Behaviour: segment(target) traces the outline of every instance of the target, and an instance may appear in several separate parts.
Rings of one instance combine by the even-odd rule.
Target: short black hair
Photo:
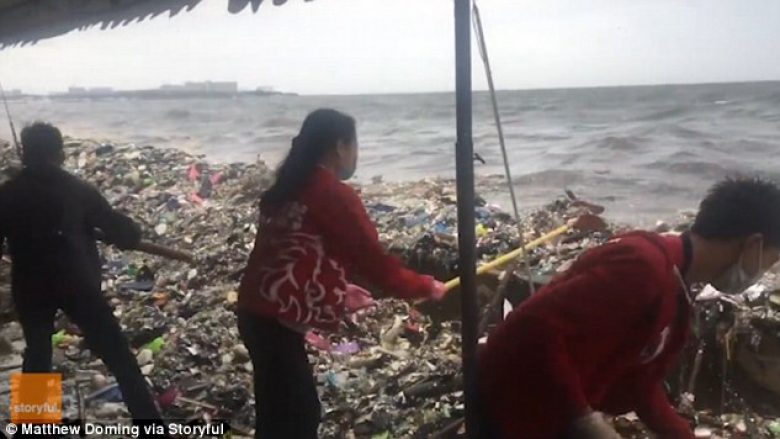
[[[22,153],[22,161],[25,166],[35,166],[50,162],[55,159],[60,158],[63,152],[64,144],[63,137],[59,129],[48,123],[40,122],[36,122],[23,129],[21,133]]]
[[[764,179],[739,177],[726,179],[713,186],[703,200],[691,231],[705,239],[726,240],[744,238],[754,234],[761,234],[767,244],[780,248],[780,188],[774,183]]]

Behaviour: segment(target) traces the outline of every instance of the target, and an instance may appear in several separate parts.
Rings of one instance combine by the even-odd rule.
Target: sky
[[[121,89],[155,88],[161,84],[208,80],[237,81],[243,90],[269,85],[277,90],[307,94],[405,93],[454,90],[453,1],[449,0],[289,0],[285,6],[275,7],[267,0],[255,15],[249,8],[236,16],[227,12],[227,0],[205,0],[193,11],[106,31],[96,28],[42,41],[35,46],[0,50],[0,80],[6,88],[41,93],[66,90],[68,86],[106,86]],[[780,79],[780,0],[479,0],[497,89],[517,89],[743,81]],[[483,66],[474,53],[474,87],[485,89]]]

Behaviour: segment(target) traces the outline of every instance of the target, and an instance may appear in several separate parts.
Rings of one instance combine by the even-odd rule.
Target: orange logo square
[[[18,424],[26,423],[43,424],[61,423],[62,418],[62,375],[55,373],[13,373],[11,377],[11,422]]]

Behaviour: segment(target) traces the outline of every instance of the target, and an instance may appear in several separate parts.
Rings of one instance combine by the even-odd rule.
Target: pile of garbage
[[[248,354],[238,338],[234,313],[238,282],[256,233],[257,198],[273,179],[273,171],[263,163],[216,165],[181,151],[70,140],[66,145],[67,169],[97,186],[114,207],[136,219],[144,227],[144,239],[194,254],[198,260],[192,265],[134,252],[122,252],[111,247],[103,248],[105,291],[145,373],[160,397],[166,416],[173,419],[226,418],[235,429],[249,433],[254,422],[251,370]],[[324,427],[326,437],[368,437],[385,432],[394,437],[422,436],[463,413],[459,379],[460,359],[459,323],[453,320],[435,323],[404,301],[386,300],[379,306],[354,315],[344,332],[313,343],[311,353],[326,410]],[[374,183],[358,187],[387,247],[414,268],[447,280],[457,273],[456,201],[453,182],[442,179],[408,183]],[[76,388],[83,394],[84,407],[69,406],[71,411],[84,410],[87,417],[116,418],[127,416],[117,388],[100,361],[85,348],[77,328],[59,318],[53,339],[57,369],[66,372],[65,399],[76,401]],[[576,213],[564,200],[531,215],[521,228],[501,209],[480,199],[477,208],[478,255],[489,260],[563,223]],[[585,239],[558,247],[557,253],[540,247],[533,254],[541,272],[597,241]],[[11,149],[5,149],[6,164],[14,160]],[[15,345],[16,361],[22,347]]]
[[[261,161],[251,164],[214,164],[183,151],[71,140],[66,144],[67,169],[97,186],[114,207],[129,214],[143,226],[146,240],[192,253],[197,259],[192,265],[135,252],[122,252],[110,247],[103,248],[105,291],[167,418],[181,420],[226,419],[238,434],[250,435],[254,424],[251,366],[248,353],[238,337],[235,314],[238,284],[257,230],[257,198],[273,179],[273,170]],[[436,318],[407,302],[385,298],[378,305],[350,316],[340,334],[307,338],[324,409],[322,437],[367,438],[429,437],[440,432],[463,433],[458,421],[464,413],[460,368],[460,322],[452,319]],[[456,194],[452,180],[430,179],[416,182],[396,183],[375,182],[357,187],[388,249],[415,269],[446,281],[457,274]],[[101,362],[85,347],[76,327],[59,318],[53,338],[56,368],[64,373],[65,415],[105,421],[128,417],[117,387]],[[583,214],[600,210],[568,193],[544,208],[527,214],[520,225],[499,207],[479,198],[476,208],[477,257],[486,262],[533,240]],[[582,251],[606,241],[615,230],[570,232],[533,249],[528,256],[534,277],[543,278],[564,270]],[[0,375],[19,369],[22,344],[18,323],[0,326],[0,343],[5,338],[10,355],[0,366]],[[626,417],[615,421],[633,437],[646,437],[637,423]],[[709,422],[713,437],[732,437],[725,430],[740,423],[724,422],[719,426]],[[7,392],[0,387],[0,413],[7,407]],[[2,149],[4,163],[13,161],[12,148]],[[9,301],[1,299],[0,308],[9,308]]]

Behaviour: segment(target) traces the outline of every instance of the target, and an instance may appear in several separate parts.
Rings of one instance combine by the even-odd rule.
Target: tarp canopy
[[[34,43],[39,40],[56,36],[78,29],[84,29],[99,25],[102,29],[112,28],[146,20],[164,14],[173,16],[183,11],[190,11],[203,0],[0,0],[0,48],[22,44]],[[249,6],[256,12],[264,0],[228,0],[228,10],[233,13],[237,13]],[[289,0],[265,0],[266,4],[283,5]]]

